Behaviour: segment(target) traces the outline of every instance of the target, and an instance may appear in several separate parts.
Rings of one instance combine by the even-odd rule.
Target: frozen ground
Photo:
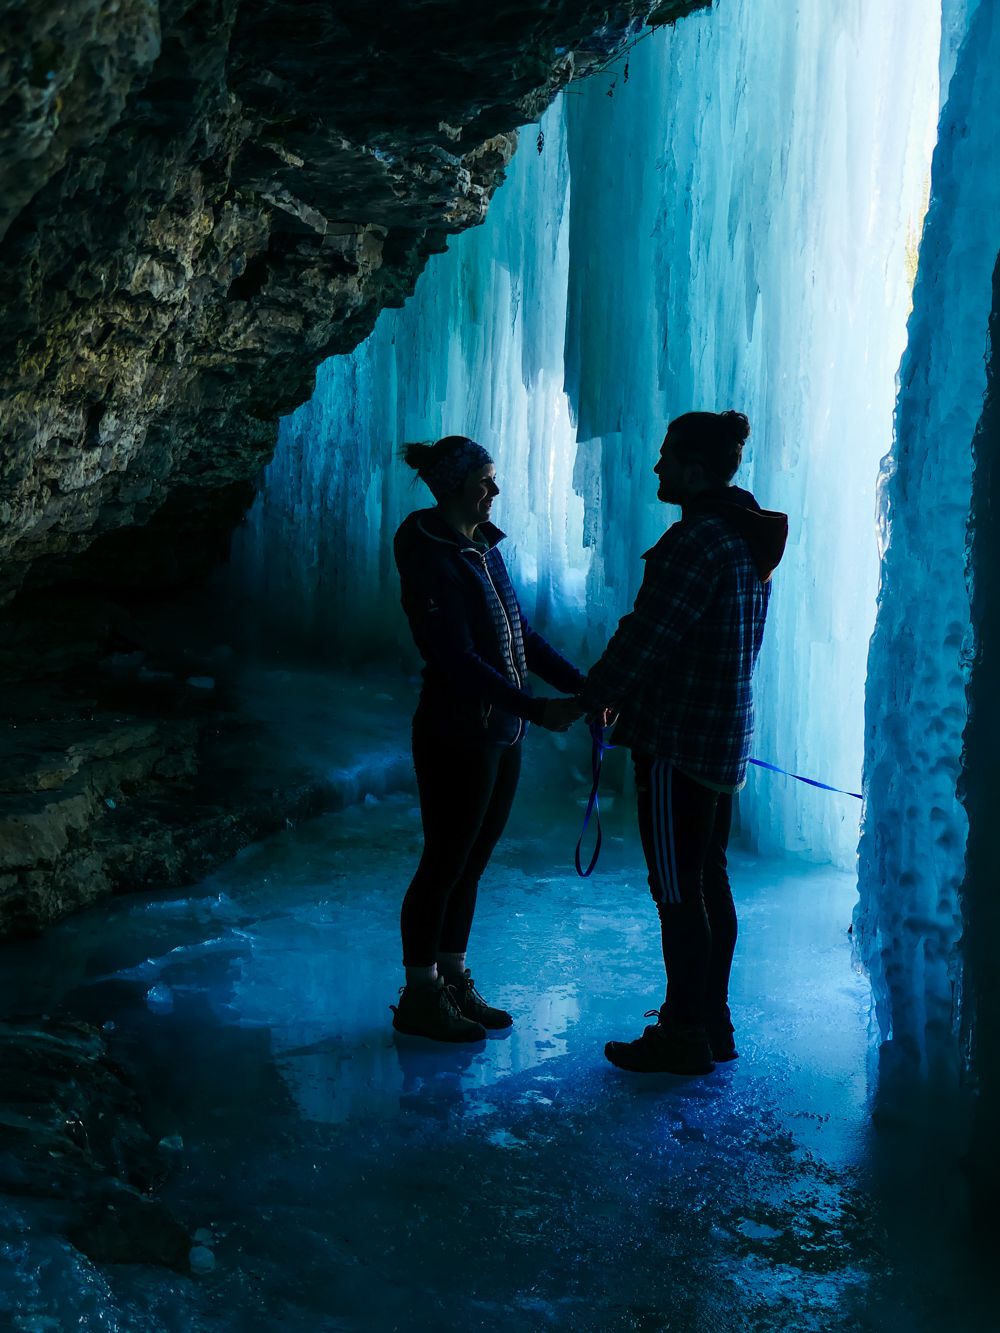
[[[484,882],[470,961],[483,992],[516,1013],[514,1033],[472,1049],[447,1051],[391,1035],[388,1006],[398,985],[398,902],[419,848],[419,818],[407,791],[369,799],[253,847],[191,892],[130,897],[70,919],[37,943],[3,949],[2,1007],[69,1012],[109,1026],[117,1056],[137,1072],[175,1168],[164,1195],[202,1243],[191,1278],[149,1268],[98,1268],[49,1234],[25,1201],[1,1204],[0,1327],[51,1333],[73,1328],[141,1333],[460,1329],[703,1331],[880,1329],[892,1333],[995,1328],[955,1247],[957,1194],[947,1148],[900,1171],[893,1129],[871,1130],[868,986],[852,968],[848,932],[854,884],[840,872],[735,855],[734,877],[742,924],[733,991],[741,1060],[703,1079],[622,1076],[601,1058],[606,1038],[636,1035],[661,989],[656,931],[625,798],[610,811],[604,857],[592,881],[580,882],[571,867],[582,789],[583,737],[560,756],[538,735],[512,826]],[[899,1190],[900,1174],[928,1189]]]

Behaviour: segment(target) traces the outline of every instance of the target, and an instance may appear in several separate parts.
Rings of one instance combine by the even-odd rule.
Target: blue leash
[[[581,833],[575,849],[575,867],[579,877],[588,878],[596,867],[602,845],[602,832],[598,794],[604,751],[615,747],[604,744],[604,728],[597,723],[592,723],[589,728],[592,741],[591,765],[592,773],[592,786],[585,813]],[[837,788],[810,778],[795,774],[767,762],[750,758],[751,764],[823,790],[846,795],[862,800],[862,794]],[[594,849],[586,870],[582,869],[581,848],[592,816],[596,817],[596,839]]]
[[[750,759],[749,763],[762,768],[789,777],[806,784],[820,789],[850,796],[863,801],[863,794],[837,788],[815,780],[791,773],[767,762],[754,759]]]
[[[592,772],[592,786],[583,822],[582,830],[575,849],[575,868],[580,877],[586,878],[591,875],[597,863],[602,845],[602,831],[599,807],[598,793],[603,757],[605,750],[612,747],[606,746],[604,740],[604,728],[598,723],[594,722],[589,725],[592,742],[591,764]],[[594,850],[586,870],[581,867],[581,848],[592,815],[596,816],[596,838]]]

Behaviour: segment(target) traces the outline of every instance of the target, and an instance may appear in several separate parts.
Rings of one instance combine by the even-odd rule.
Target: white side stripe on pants
[[[678,904],[681,900],[676,865],[672,811],[672,782],[673,766],[668,761],[656,759],[651,766],[652,828],[658,878],[662,886],[662,901]],[[666,773],[666,782],[664,791],[664,769]]]
[[[671,901],[677,903],[681,903],[681,893],[676,861],[676,850],[673,815],[672,792],[673,764],[668,767],[668,779],[666,805],[668,828],[668,854],[673,894]]]

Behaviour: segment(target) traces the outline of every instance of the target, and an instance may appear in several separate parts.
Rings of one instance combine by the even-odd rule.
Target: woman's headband
[[[418,474],[439,501],[459,491],[470,473],[494,462],[486,449],[473,440],[462,438],[443,453],[442,457],[435,459],[419,469]]]

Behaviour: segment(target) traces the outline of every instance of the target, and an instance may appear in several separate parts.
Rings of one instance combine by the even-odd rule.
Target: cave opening
[[[959,785],[973,634],[966,523],[979,484],[977,542],[990,550],[988,472],[972,473],[990,446],[976,406],[983,347],[966,336],[990,315],[969,250],[990,251],[987,90],[1000,27],[971,0],[785,5],[783,0],[728,0],[641,35],[624,55],[566,89],[521,139],[484,222],[433,252],[405,305],[384,309],[366,341],[319,366],[313,398],[284,420],[254,503],[204,595],[113,628],[114,707],[128,697],[175,709],[176,684],[135,646],[151,625],[182,663],[184,714],[207,718],[212,779],[189,772],[183,747],[154,758],[156,809],[131,801],[143,769],[100,798],[128,833],[120,876],[146,886],[67,917],[36,940],[0,944],[5,1011],[63,1014],[95,1025],[136,1078],[160,1165],[129,1157],[129,1182],[183,1217],[192,1241],[111,1191],[104,1221],[66,1244],[59,1204],[9,1213],[6,1309],[25,1330],[78,1324],[135,1330],[421,1328],[460,1322],[493,1329],[989,1329],[994,1310],[968,1225],[970,1097],[961,1066],[991,1004],[961,949],[967,821]],[[662,994],[662,966],[624,751],[604,763],[602,861],[590,880],[571,867],[591,775],[587,733],[529,733],[519,800],[484,881],[470,956],[478,981],[516,1014],[514,1032],[478,1048],[443,1050],[392,1040],[400,901],[422,843],[407,739],[420,666],[401,610],[391,537],[406,513],[431,502],[398,459],[399,445],[460,431],[484,443],[496,461],[507,560],[529,619],[585,669],[633,602],[645,551],[677,513],[658,502],[652,468],[667,420],[697,407],[745,410],[753,428],[740,482],[792,521],[756,678],[756,756],[782,771],[754,768],[739,797],[732,870],[741,926],[732,993],[741,1057],[704,1080],[623,1083],[599,1058],[607,1037],[634,1035]],[[196,460],[154,522],[97,539],[75,573],[150,592],[157,559],[173,573],[219,547],[247,482],[202,489]],[[274,234],[269,246],[226,267],[227,303],[248,328],[265,304],[293,382],[300,375]],[[286,242],[301,271],[342,244],[339,223],[313,219]],[[383,231],[385,267],[441,247],[395,223]],[[179,773],[211,817],[188,829],[168,785]],[[119,1264],[129,1220],[158,1266]],[[101,401],[82,415],[94,448],[114,426]],[[325,270],[347,284],[366,266],[345,249]],[[980,1116],[977,1163],[987,1180],[997,1159]],[[71,1142],[85,1146],[87,1115],[71,1113]],[[313,345],[336,345],[335,318]],[[205,507],[195,541],[184,517]]]

